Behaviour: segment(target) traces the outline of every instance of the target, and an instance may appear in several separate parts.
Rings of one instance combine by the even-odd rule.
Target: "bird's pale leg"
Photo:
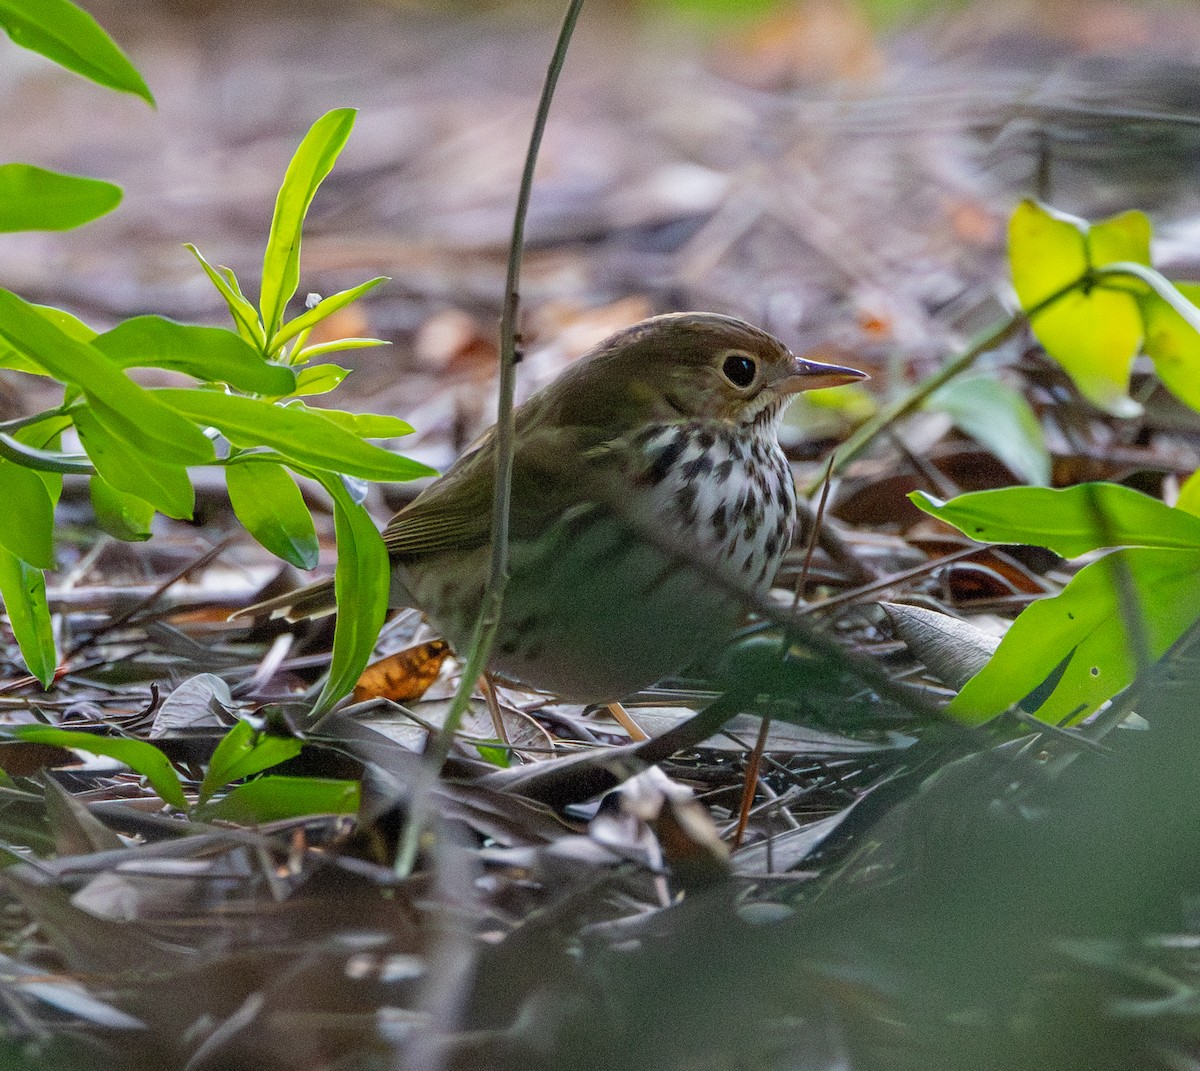
[[[629,736],[632,742],[642,742],[650,739],[649,735],[639,726],[619,702],[612,702],[605,705],[608,711]]]

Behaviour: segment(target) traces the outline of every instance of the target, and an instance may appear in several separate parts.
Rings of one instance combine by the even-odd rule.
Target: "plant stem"
[[[908,395],[885,407],[856,431],[839,450],[836,464],[831,472],[824,474],[805,488],[805,494],[810,496],[817,491],[824,480],[840,471],[867,448],[877,436],[922,406],[938,389],[970,368],[980,356],[996,348],[1028,324],[1037,316],[1069,293],[1094,280],[1090,272],[1052,294],[1029,309],[1016,314],[977,338],[966,351],[919,384]]]
[[[515,207],[500,328],[498,412],[495,428],[495,463],[491,554],[487,582],[460,683],[442,728],[428,746],[423,779],[414,786],[409,815],[394,866],[400,877],[412,873],[422,832],[430,811],[431,789],[447,757],[476,684],[484,669],[499,623],[508,573],[508,540],[514,441],[513,405],[515,389],[516,346],[520,272],[525,228],[536,164],[555,89],[584,0],[569,0],[543,86],[534,120]]]

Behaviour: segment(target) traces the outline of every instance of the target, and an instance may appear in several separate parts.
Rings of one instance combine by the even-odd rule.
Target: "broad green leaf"
[[[1127,418],[1138,415],[1142,409],[1128,395],[1129,376],[1133,361],[1142,343],[1142,322],[1137,300],[1132,294],[1096,287],[1086,294],[1080,290],[1069,294],[1035,317],[1032,322],[1034,333],[1048,353],[1071,377],[1082,395],[1098,407],[1115,416]]]
[[[256,540],[271,552],[301,569],[311,569],[317,564],[319,547],[311,515],[300,491],[292,477],[277,463],[244,458],[226,466],[226,479],[230,500],[237,517]]]
[[[1009,255],[1013,284],[1023,308],[1030,309],[1066,288],[1083,279],[1089,267],[1085,237],[1086,222],[1058,213],[1030,200],[1023,200],[1016,209],[1009,223]]]
[[[292,363],[303,364],[318,356],[336,352],[390,345],[391,344],[381,339],[352,337],[334,340],[314,345],[307,345],[292,355]]]
[[[378,481],[402,481],[433,474],[428,467],[365,442],[311,410],[298,405],[280,406],[264,400],[191,389],[162,389],[154,391],[155,397],[191,419],[218,428],[231,442],[240,447],[270,446],[292,461]]]
[[[991,376],[972,376],[953,380],[934,394],[929,401],[928,406],[948,413],[960,430],[990,450],[1015,474],[1028,483],[1044,486],[1050,482],[1051,460],[1037,416],[1019,392]]]
[[[357,781],[271,775],[259,778],[237,787],[220,800],[204,808],[203,817],[244,824],[258,824],[317,814],[355,814],[359,808],[362,788]]]
[[[294,396],[309,396],[327,393],[336,388],[351,371],[333,364],[321,364],[304,368],[297,373],[295,389],[290,393]]]
[[[413,429],[411,425],[397,417],[366,413],[353,413],[321,407],[307,407],[307,411],[316,414],[362,439],[390,438],[403,436],[412,433]],[[433,470],[429,470],[425,475],[434,475]]]
[[[225,300],[238,333],[244,340],[261,351],[265,351],[265,334],[256,309],[243,295],[233,272],[226,268],[219,269],[210,264],[193,244],[188,243],[184,246],[195,257],[210,280]]]
[[[1148,293],[1139,300],[1145,331],[1144,350],[1154,363],[1156,371],[1165,386],[1178,398],[1193,409],[1200,412],[1200,334],[1158,294]],[[1192,305],[1200,305],[1200,283],[1180,283],[1175,287]]]
[[[262,354],[238,334],[222,328],[181,324],[163,317],[148,315],[126,320],[111,330],[95,338],[92,345],[121,367],[158,367],[182,372],[203,381],[224,382],[248,392],[272,395],[286,395],[294,390],[297,375],[289,367],[264,361]]]
[[[258,730],[247,721],[240,720],[220,742],[213,754],[199,792],[198,802],[204,803],[220,788],[229,783],[255,774],[297,756],[303,747],[301,741],[293,737],[282,736]]]
[[[1123,284],[1118,290],[1098,285],[1071,291],[1034,315],[1030,326],[1048,354],[1063,366],[1086,398],[1116,416],[1134,416],[1141,410],[1128,396],[1129,371],[1142,342],[1142,321],[1132,287]],[[1056,214],[1028,199],[1017,207],[1009,226],[1009,253],[1014,287],[1024,309],[1032,311],[1042,302],[1083,279],[1095,264],[1092,255],[1108,258],[1118,252],[1140,255],[1142,217],[1134,212],[1096,225],[1095,238],[1083,222]]]
[[[32,304],[29,307],[45,317],[71,337],[81,342],[90,342],[98,333],[82,321],[65,311],[48,306]],[[50,374],[47,370],[27,355],[14,348],[0,336],[0,367],[45,376]]]
[[[303,221],[318,187],[332,168],[353,127],[356,113],[354,109],[337,109],[326,114],[316,121],[305,136],[289,164],[277,198],[269,237],[264,257],[260,306],[262,322],[272,345],[283,321],[284,311],[299,285],[299,261]]]
[[[45,483],[33,470],[7,460],[0,459],[0,545],[27,564],[39,569],[52,569],[55,565],[53,542],[54,504]]]
[[[1092,224],[1087,230],[1086,241],[1089,261],[1092,267],[1100,267],[1119,262],[1132,262],[1150,266],[1150,245],[1152,233],[1152,226],[1147,216],[1139,211],[1128,211]],[[1123,288],[1141,293],[1149,290],[1145,283],[1131,279],[1122,284]]]
[[[130,379],[114,363],[88,343],[73,338],[36,309],[9,291],[0,290],[0,339],[29,356],[63,383],[76,384],[86,393],[98,419],[116,436],[162,461],[171,461],[181,464],[201,464],[214,459],[212,444],[194,424],[177,414]]]
[[[919,508],[953,526],[972,538],[984,542],[1043,546],[1068,559],[1100,548],[1127,546],[1191,550],[1200,548],[1200,518],[1129,488],[1111,483],[1091,483],[1060,489],[1015,487],[968,493],[944,503],[918,490],[908,496]]]
[[[121,737],[100,735],[45,726],[24,725],[14,727],[10,731],[13,736],[24,741],[80,750],[93,754],[114,758],[147,779],[151,785],[164,801],[178,809],[187,809],[187,804],[179,778],[165,754],[152,744],[139,740]]]
[[[335,591],[338,609],[329,675],[314,708],[314,713],[323,713],[353,689],[370,659],[374,646],[387,615],[390,584],[390,562],[381,535],[365,508],[353,500],[337,476],[328,472],[313,472],[333,499],[338,557],[335,573]]]
[[[89,494],[98,525],[102,530],[118,539],[129,542],[144,541],[150,537],[152,522],[155,511],[154,506],[140,497],[117,489],[100,476],[92,476],[89,481]]]
[[[121,201],[121,187],[104,181],[54,172],[26,164],[10,163],[0,166],[0,232],[40,230],[65,230],[80,226],[109,212]]]
[[[113,436],[88,407],[78,407],[72,414],[79,437],[91,460],[104,480],[118,490],[141,498],[166,515],[178,519],[189,519],[193,515],[195,501],[193,488],[185,468],[179,465],[162,462]]]
[[[272,338],[272,349],[277,352],[284,344],[304,331],[308,330],[333,313],[347,306],[376,286],[384,282],[389,281],[388,277],[376,277],[355,287],[336,293],[319,301],[317,305],[282,325]]]
[[[0,0],[0,26],[16,44],[45,56],[60,65],[104,86],[138,95],[153,106],[154,99],[141,76],[118,47],[89,14],[68,0]]]
[[[25,664],[31,674],[39,680],[44,688],[48,688],[54,676],[57,661],[51,617],[47,601],[44,574],[0,547],[0,597]]]
[[[1047,680],[1065,658],[1070,657],[1063,674],[1047,699],[1034,713],[1046,723],[1078,722],[1131,682],[1137,669],[1114,570],[1123,568],[1142,618],[1141,625],[1151,659],[1159,658],[1200,615],[1200,550],[1135,549],[1113,552],[1081,570],[1058,596],[1033,603],[1015,620],[988,665],[966,684],[947,711],[970,724],[980,724],[1014,705]]]

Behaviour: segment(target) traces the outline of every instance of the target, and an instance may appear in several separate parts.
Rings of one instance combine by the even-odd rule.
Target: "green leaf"
[[[312,410],[299,405],[281,406],[264,400],[191,389],[158,389],[154,396],[192,420],[218,428],[231,442],[240,447],[270,446],[288,459],[303,465],[333,470],[370,480],[401,481],[434,474],[428,467],[365,442]]]
[[[223,738],[214,752],[199,792],[199,802],[204,803],[222,786],[260,772],[297,756],[302,748],[301,740],[258,730],[246,720],[240,720]]]
[[[272,338],[272,350],[276,351],[293,338],[312,327],[333,313],[347,306],[376,286],[384,282],[389,281],[388,277],[376,277],[355,287],[336,293],[321,300],[317,305],[282,325]]]
[[[311,515],[300,490],[289,474],[277,463],[244,457],[226,467],[226,480],[231,503],[238,518],[255,539],[271,552],[301,569],[311,569],[317,564],[319,545]]]
[[[187,809],[187,804],[179,778],[165,754],[152,744],[139,740],[121,737],[100,735],[45,726],[23,725],[10,729],[11,734],[20,740],[81,750],[93,754],[114,758],[147,779],[154,789],[165,802],[179,809]]]
[[[994,453],[1013,473],[1028,483],[1044,486],[1050,482],[1051,460],[1037,416],[1020,392],[991,377],[982,375],[955,379],[940,389],[929,400],[928,406],[948,413],[959,429]]]
[[[89,494],[98,525],[102,530],[118,539],[129,542],[144,541],[150,537],[152,521],[155,511],[154,506],[140,497],[117,489],[100,476],[94,476],[89,479]]]
[[[1200,333],[1161,297],[1150,292],[1139,300],[1145,331],[1144,350],[1154,363],[1156,371],[1164,385],[1178,398],[1193,409],[1200,411]],[[1179,283],[1175,288],[1193,305],[1200,305],[1200,283]]]
[[[0,545],[27,564],[39,569],[52,569],[55,565],[53,542],[54,504],[45,483],[34,470],[0,458]]]
[[[1089,268],[1085,236],[1086,222],[1054,211],[1031,200],[1023,200],[1016,209],[1009,223],[1009,255],[1013,284],[1023,308],[1030,309],[1084,278]]]
[[[106,482],[116,489],[144,500],[167,516],[178,519],[190,519],[194,513],[195,496],[187,471],[181,466],[161,462],[112,435],[88,407],[78,407],[71,412],[81,441],[96,469]]]
[[[44,574],[0,547],[0,597],[25,664],[31,674],[39,680],[44,688],[48,688],[53,679],[57,663],[51,617],[47,601]]]
[[[71,229],[91,221],[113,210],[120,202],[122,195],[121,187],[104,181],[54,172],[26,164],[10,163],[0,166],[0,232]]]
[[[1122,620],[1122,606],[1115,569],[1123,569],[1138,606],[1150,658],[1159,658],[1200,615],[1200,550],[1135,549],[1113,552],[1081,570],[1058,596],[1033,603],[1016,619],[986,667],[969,682],[947,708],[951,714],[971,724],[981,724],[1017,703],[1042,684],[1069,655],[1065,669],[1046,701],[1033,713],[1046,723],[1078,722],[1131,682],[1137,668],[1126,623]]]
[[[333,423],[361,439],[390,438],[403,436],[412,433],[413,429],[411,425],[397,417],[366,413],[354,413],[320,407],[306,407],[307,411]],[[430,470],[423,475],[435,475],[434,470]]]
[[[1200,519],[1125,486],[1109,483],[1091,483],[1060,489],[1014,487],[964,494],[944,503],[918,490],[908,496],[915,506],[982,542],[1043,546],[1068,559],[1100,548],[1126,546],[1190,550],[1200,548]]]
[[[1087,399],[1116,416],[1134,416],[1141,410],[1128,396],[1129,371],[1142,342],[1142,322],[1136,299],[1129,291],[1133,285],[1112,288],[1096,284],[1069,292],[1033,317],[1031,328],[1049,355],[1061,364]],[[1019,204],[1009,224],[1009,253],[1014,285],[1023,308],[1029,310],[1076,282],[1082,283],[1096,264],[1093,256],[1108,257],[1117,251],[1141,253],[1139,213],[1129,214],[1095,225],[1095,238],[1083,222],[1062,216],[1029,200]]]
[[[48,306],[32,304],[29,307],[45,317],[71,337],[79,341],[89,342],[98,334],[82,321],[65,311]],[[0,336],[0,367],[45,376],[50,375],[46,369],[23,353],[14,348]]]
[[[1196,470],[1184,483],[1180,489],[1175,508],[1200,518],[1200,470]]]
[[[121,367],[157,367],[179,371],[204,381],[220,381],[248,392],[272,395],[286,395],[294,391],[297,376],[292,369],[282,365],[266,362],[259,351],[238,334],[222,328],[181,324],[163,317],[147,315],[129,319],[94,339],[93,346]]]
[[[301,364],[328,353],[391,345],[387,341],[371,338],[360,338],[352,337],[338,339],[310,346],[306,345],[292,355],[293,362]]]
[[[252,304],[243,295],[232,270],[225,268],[214,268],[193,244],[187,243],[184,247],[193,254],[210,280],[225,300],[239,336],[261,352],[265,352],[265,335],[257,312]]]
[[[1132,262],[1150,266],[1150,245],[1152,234],[1152,226],[1148,217],[1140,211],[1127,211],[1092,224],[1086,233],[1086,243],[1090,265],[1095,268],[1119,262]],[[1123,282],[1122,287],[1140,293],[1149,292],[1146,283],[1131,279]]]
[[[0,0],[0,25],[16,44],[45,56],[60,65],[104,86],[138,95],[153,106],[154,99],[142,78],[123,53],[89,14],[68,0]]]
[[[0,439],[7,439],[8,443],[15,443],[23,451],[32,451],[39,456],[48,455],[61,458],[61,436],[72,424],[70,416],[60,413],[50,413],[43,418],[16,430],[10,438],[0,433]],[[31,464],[44,484],[52,504],[56,506],[62,491],[62,471],[48,471]]]
[[[295,389],[290,393],[294,396],[309,396],[327,393],[333,390],[349,375],[350,370],[331,364],[321,364],[302,369],[297,375]]]
[[[257,824],[317,814],[355,814],[359,809],[362,787],[355,781],[273,775],[259,778],[235,788],[221,800],[207,806],[202,813],[205,819],[218,819],[243,824]]]
[[[0,338],[29,356],[63,383],[77,384],[87,395],[98,420],[127,443],[161,460],[184,464],[203,464],[214,459],[213,446],[199,429],[128,378],[123,371],[90,344],[74,338],[13,293],[0,289]]]
[[[352,109],[339,109],[327,113],[314,123],[300,144],[289,165],[277,197],[270,233],[264,257],[260,306],[262,322],[273,349],[286,306],[298,287],[302,225],[316,190],[332,168],[353,127],[356,111]]]
[[[387,551],[380,534],[365,508],[354,501],[338,477],[330,472],[313,472],[333,499],[338,557],[335,573],[335,592],[338,609],[329,675],[314,708],[314,713],[323,713],[352,690],[369,661],[388,610],[391,569]]]

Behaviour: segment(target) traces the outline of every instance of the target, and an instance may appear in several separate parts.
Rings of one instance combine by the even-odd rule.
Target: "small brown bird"
[[[489,669],[572,701],[613,702],[680,669],[731,634],[743,614],[746,595],[765,593],[794,534],[796,501],[792,474],[776,435],[781,414],[794,393],[867,378],[855,369],[797,359],[774,337],[736,318],[706,313],[683,313],[650,318],[607,339],[516,410],[510,529],[510,577]],[[383,534],[393,563],[392,605],[418,607],[459,651],[469,640],[480,606],[489,563],[495,435],[491,432],[391,521]],[[332,609],[331,580],[261,605],[294,619]]]

